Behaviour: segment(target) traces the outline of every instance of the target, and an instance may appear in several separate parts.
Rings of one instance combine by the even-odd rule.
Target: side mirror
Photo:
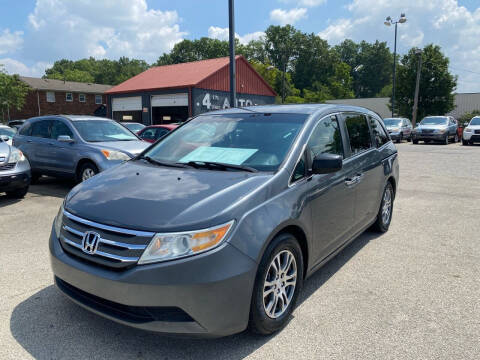
[[[466,127],[470,124],[467,122],[466,121],[463,125],[465,126],[463,127]]]
[[[318,155],[313,159],[312,168],[312,174],[324,174],[333,173],[338,171],[342,169],[343,163],[343,158],[341,155],[324,153]]]
[[[67,135],[61,135],[60,136],[59,135],[57,139],[59,142],[72,143],[75,141],[69,136]]]
[[[4,142],[7,142],[11,139],[6,135],[0,135],[0,140]]]

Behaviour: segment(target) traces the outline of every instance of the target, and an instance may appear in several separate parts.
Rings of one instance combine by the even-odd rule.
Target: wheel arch
[[[99,168],[96,162],[90,158],[86,157],[82,157],[77,163],[75,170],[75,177],[78,179],[80,175],[79,173],[82,166],[87,163],[91,163],[97,167],[97,169]]]

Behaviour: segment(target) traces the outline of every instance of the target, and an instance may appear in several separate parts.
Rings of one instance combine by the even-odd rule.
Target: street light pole
[[[234,0],[229,0],[229,35],[230,57],[230,67],[229,65],[230,71],[230,107],[236,107],[236,75],[235,52],[235,38],[234,5]]]
[[[414,104],[412,114],[412,126],[415,127],[416,125],[417,114],[418,106],[419,88],[421,75],[422,59],[422,49],[418,49],[415,51],[418,57],[417,73],[416,78],[416,84],[414,100]]]
[[[396,64],[397,42],[397,27],[399,23],[405,23],[407,20],[404,13],[402,13],[399,20],[398,21],[394,21],[390,16],[387,17],[385,22],[383,23],[387,26],[395,25],[395,30],[394,51],[393,71],[392,90],[392,117],[394,117],[395,107],[396,84]]]

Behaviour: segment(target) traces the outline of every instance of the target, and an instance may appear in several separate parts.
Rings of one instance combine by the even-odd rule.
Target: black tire
[[[276,236],[268,246],[263,256],[258,268],[252,295],[249,324],[249,329],[253,332],[258,334],[267,335],[271,334],[283,328],[286,324],[295,306],[303,285],[304,271],[304,263],[301,248],[296,238],[292,235],[288,233],[283,233]],[[297,274],[292,296],[290,301],[284,311],[278,317],[274,318],[268,315],[264,303],[264,289],[267,276],[271,276],[270,267],[273,261],[281,252],[283,255],[292,254],[295,259],[296,269]],[[280,291],[275,287],[272,292]],[[276,281],[282,281],[281,279]]]
[[[449,143],[449,138],[448,134],[447,134],[443,142],[444,145],[448,145]]]
[[[416,145],[417,145],[419,141],[414,139],[412,139],[412,143]]]
[[[79,169],[77,175],[77,182],[82,182],[88,179],[84,177],[84,175],[87,171],[92,173],[94,174],[90,176],[93,176],[99,173],[99,171],[96,165],[92,162],[88,161],[88,162],[83,163]]]
[[[31,184],[37,184],[42,175],[38,173],[34,172],[32,172],[31,177],[30,185]]]
[[[382,194],[382,198],[376,221],[372,226],[372,230],[382,233],[387,232],[389,228],[391,221],[393,213],[393,207],[395,195],[392,184],[388,181]],[[390,205],[390,209],[388,219],[384,220],[383,212],[386,198],[386,192],[389,191],[391,196]]]
[[[11,191],[7,192],[7,197],[11,198],[20,199],[24,198],[24,197],[28,192],[29,187],[27,185],[27,187]]]
[[[403,140],[403,133],[400,133],[399,137],[398,137],[396,142],[399,143],[401,143]]]
[[[410,135],[407,140],[408,142],[412,142],[412,136]]]
[[[462,145],[465,146],[469,145],[469,142],[462,138]]]

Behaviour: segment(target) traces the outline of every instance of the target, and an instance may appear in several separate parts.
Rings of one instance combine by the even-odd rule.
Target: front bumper
[[[480,134],[477,134],[473,132],[466,132],[464,131],[462,136],[465,141],[476,142],[480,142]]]
[[[13,191],[25,188],[29,186],[31,178],[30,170],[20,172],[14,172],[4,173],[0,172],[0,192],[6,192]]]
[[[447,133],[437,134],[439,133],[413,133],[412,138],[414,140],[418,140],[423,141],[427,140],[436,141],[444,141],[446,136],[447,136]]]
[[[65,253],[52,228],[50,240],[50,259],[57,287],[78,304],[97,314],[123,324],[142,329],[165,333],[207,337],[226,336],[243,331],[248,325],[251,297],[257,266],[255,262],[231,245],[227,243],[209,252],[192,257],[168,262],[136,266],[123,271],[113,271]]]

